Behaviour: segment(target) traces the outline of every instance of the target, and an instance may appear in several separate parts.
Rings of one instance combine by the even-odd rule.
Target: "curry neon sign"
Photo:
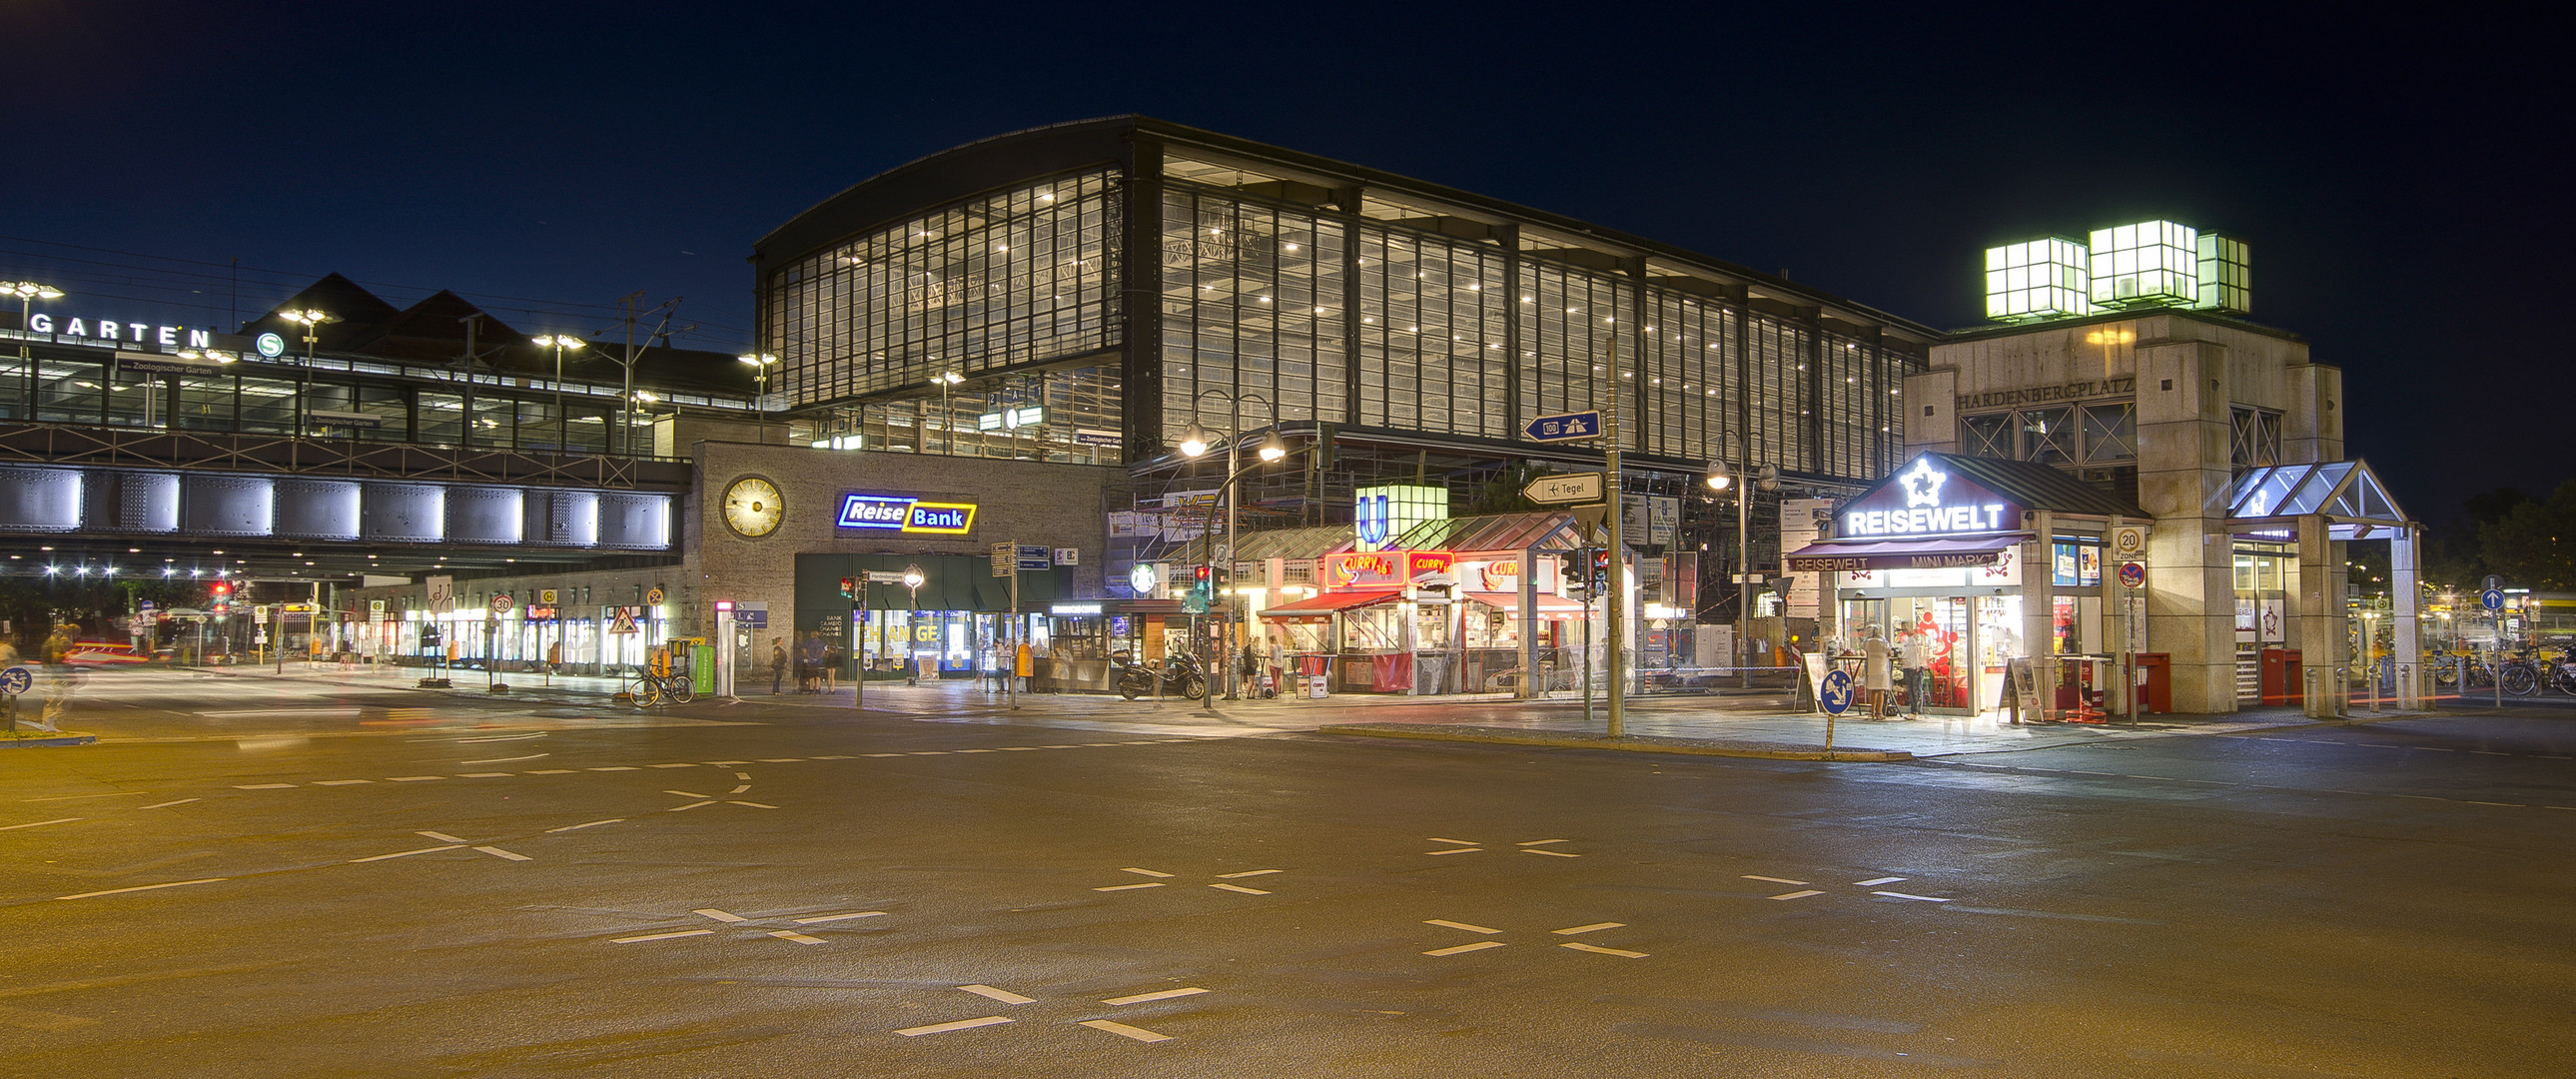
[[[1848,509],[1842,514],[1844,536],[1917,535],[2005,531],[2009,507],[2002,503],[1977,503],[1972,493],[1966,502],[1946,502],[1943,494],[1951,476],[1932,467],[1930,460],[1918,458],[1911,469],[1896,477],[1905,501],[1904,508],[1876,509]],[[2019,523],[2017,512],[2010,523],[2017,527]]]
[[[850,493],[843,496],[836,524],[843,528],[895,531],[914,534],[964,535],[971,533],[977,504],[930,502],[907,496]]]

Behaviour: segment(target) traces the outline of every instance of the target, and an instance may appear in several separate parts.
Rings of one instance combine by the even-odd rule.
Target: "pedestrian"
[[[810,631],[801,635],[797,658],[800,692],[809,693],[818,693],[822,675],[821,670],[825,655],[824,645],[818,634]]]
[[[1929,643],[1918,627],[1910,624],[1900,631],[1898,653],[1899,663],[1907,696],[1906,704],[1909,715],[1919,719],[1929,691],[1927,676],[1928,672]]]
[[[1872,625],[1864,628],[1863,654],[1863,680],[1870,699],[1871,719],[1885,719],[1886,699],[1892,688],[1890,673],[1890,654],[1887,642],[1881,637],[1878,626]]]
[[[836,643],[826,646],[822,668],[823,691],[827,694],[837,689],[837,673],[846,657],[844,650]]]
[[[781,694],[781,685],[789,663],[788,652],[783,642],[783,638],[773,636],[771,657],[772,679],[771,695]]]

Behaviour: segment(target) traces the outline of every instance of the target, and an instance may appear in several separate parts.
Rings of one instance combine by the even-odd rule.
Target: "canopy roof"
[[[2237,478],[2231,490],[2229,516],[2234,521],[2275,521],[2313,514],[2327,515],[2343,523],[2364,523],[2406,527],[2410,521],[2362,459],[2345,461],[2254,467]]]
[[[1789,572],[1840,572],[1889,569],[1940,568],[1995,565],[2000,559],[2000,552],[2029,538],[2030,533],[2001,533],[1969,537],[1856,541],[1826,541],[1810,544],[1786,555]]]

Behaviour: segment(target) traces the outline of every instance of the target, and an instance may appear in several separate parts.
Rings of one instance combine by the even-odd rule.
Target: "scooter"
[[[1159,692],[1175,694],[1194,701],[1207,693],[1207,679],[1195,658],[1187,653],[1176,653],[1167,657],[1159,667],[1135,662],[1131,651],[1121,650],[1112,654],[1115,675],[1114,684],[1119,694],[1128,700]]]

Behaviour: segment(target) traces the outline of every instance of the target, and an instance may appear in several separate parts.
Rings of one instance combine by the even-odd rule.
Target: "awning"
[[[1550,593],[1539,593],[1536,598],[1536,609],[1541,614],[1556,614],[1581,615],[1585,609],[1584,604]],[[1467,592],[1466,596],[1479,602],[1508,611],[1517,611],[1519,596],[1513,593],[1483,592]]]
[[[1259,617],[1292,619],[1305,618],[1323,618],[1335,613],[1397,598],[1401,595],[1401,589],[1366,589],[1326,593],[1261,611]]]
[[[1991,566],[2000,562],[2000,552],[2029,538],[2026,534],[2010,533],[1986,536],[1861,542],[1831,541],[1810,544],[1785,556],[1789,572],[1839,572],[1892,569],[1922,569]]]

